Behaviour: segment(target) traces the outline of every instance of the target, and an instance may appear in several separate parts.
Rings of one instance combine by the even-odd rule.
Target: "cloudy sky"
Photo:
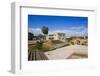
[[[52,16],[48,15],[50,16],[44,15],[28,15],[28,31],[34,34],[35,35],[44,34],[41,32],[41,28],[44,26],[48,27],[49,29],[49,33],[56,32],[61,32],[66,33],[66,36],[69,36],[67,37],[72,36],[81,36],[88,35],[88,17],[81,17],[67,16]]]

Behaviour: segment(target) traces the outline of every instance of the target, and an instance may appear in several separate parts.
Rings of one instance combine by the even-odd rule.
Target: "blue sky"
[[[87,32],[88,26],[88,17],[81,17],[67,16],[52,16],[48,15],[50,16],[44,15],[28,15],[28,24],[29,32],[31,32],[35,34],[35,35],[42,34],[41,29],[43,26],[47,26],[49,29],[49,33],[52,32],[63,32],[67,34],[65,35],[71,36],[76,35],[74,36],[78,35],[77,36],[81,34],[82,35],[87,35],[88,31]]]

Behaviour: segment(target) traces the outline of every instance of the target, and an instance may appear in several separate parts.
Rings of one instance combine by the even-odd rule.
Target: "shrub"
[[[74,45],[74,42],[71,42],[72,45]]]
[[[43,42],[41,41],[37,41],[36,45],[35,46],[36,49],[41,50],[42,48]]]
[[[49,51],[53,46],[53,44],[51,40],[47,41],[49,42],[43,43],[42,48],[44,51]]]

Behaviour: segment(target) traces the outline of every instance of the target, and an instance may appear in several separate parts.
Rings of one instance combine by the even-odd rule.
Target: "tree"
[[[33,40],[34,34],[30,32],[28,32],[28,40]]]
[[[48,29],[49,31],[48,27],[44,26],[43,25],[42,30],[43,34],[46,35],[48,34]]]
[[[48,27],[44,26],[43,25],[42,30],[43,34],[46,36],[48,33],[48,29],[49,31]]]

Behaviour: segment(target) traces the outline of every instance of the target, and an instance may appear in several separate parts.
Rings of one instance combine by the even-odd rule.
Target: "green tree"
[[[49,31],[48,27],[44,26],[43,25],[42,30],[43,34],[46,36],[48,33],[48,29]]]
[[[28,32],[28,40],[33,40],[34,34],[30,32]]]

